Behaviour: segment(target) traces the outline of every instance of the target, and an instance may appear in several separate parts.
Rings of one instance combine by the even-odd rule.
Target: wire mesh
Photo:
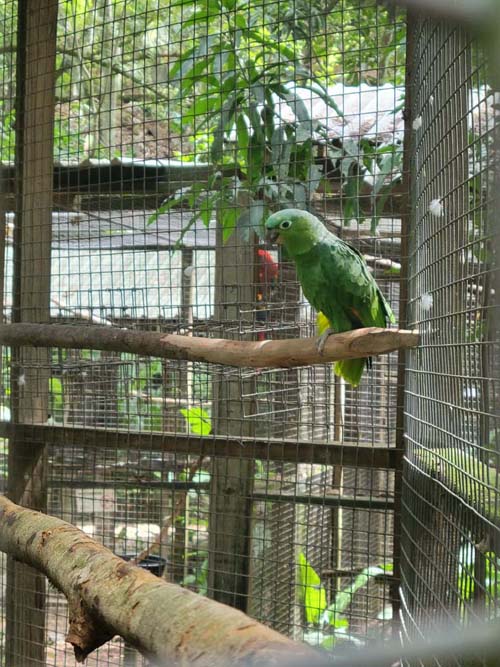
[[[413,46],[412,119],[413,129],[412,174],[415,217],[409,241],[408,324],[421,330],[422,346],[408,355],[406,389],[406,437],[408,454],[404,476],[402,527],[402,585],[404,629],[410,637],[425,635],[430,625],[440,620],[466,624],[477,618],[490,620],[498,617],[498,536],[499,479],[498,466],[498,409],[499,401],[498,330],[493,321],[498,308],[498,293],[493,289],[494,267],[493,241],[498,228],[493,211],[495,192],[495,152],[493,147],[497,105],[483,54],[478,44],[457,28],[424,20],[416,23],[411,37]],[[466,664],[456,659],[445,664]]]
[[[173,2],[101,0],[58,4],[54,89],[36,103],[54,115],[54,138],[31,138],[35,151],[49,144],[55,165],[44,164],[45,191],[54,201],[49,217],[38,217],[37,202],[26,197],[29,134],[17,151],[16,207],[11,203],[5,218],[15,232],[14,243],[7,235],[4,320],[94,325],[246,340],[296,337],[314,334],[314,314],[301,293],[293,263],[256,233],[267,213],[290,204],[315,210],[332,230],[361,250],[397,316],[398,310],[404,187],[401,182],[406,29],[403,16],[372,1],[300,2]],[[26,473],[39,492],[30,503],[70,521],[120,555],[157,558],[150,566],[168,580],[242,609],[275,629],[330,652],[389,635],[395,602],[393,568],[395,455],[381,465],[379,454],[396,446],[397,353],[375,360],[356,390],[335,378],[329,366],[268,370],[242,369],[87,350],[51,349],[43,356],[24,349],[4,353],[5,407],[23,428],[10,442],[9,485],[17,493]],[[24,572],[9,575],[3,609],[8,623],[3,652],[21,664],[74,665],[74,658],[66,642],[67,605],[60,593]],[[139,665],[143,659],[117,639],[89,658],[90,665]],[[40,632],[29,651],[22,640],[35,624]],[[336,450],[336,465],[324,464],[324,446]],[[32,50],[43,37],[39,26],[28,42]],[[23,107],[27,123],[37,117],[31,107]],[[8,597],[14,586],[28,594]],[[2,56],[5,81],[10,61]],[[26,298],[29,284],[37,299]]]

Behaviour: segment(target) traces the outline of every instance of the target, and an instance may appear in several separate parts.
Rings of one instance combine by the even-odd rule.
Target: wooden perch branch
[[[53,584],[66,595],[69,603],[70,621],[67,639],[74,647],[76,659],[81,662],[94,650],[117,634],[158,664],[205,666],[220,665],[255,667],[279,663],[317,665],[324,664],[312,648],[294,642],[232,608],[210,600],[161,579],[123,560],[73,526],[59,519],[20,507],[0,495],[0,549],[46,574]]]
[[[317,348],[317,338],[276,340],[269,340],[257,342],[206,338],[130,330],[99,326],[79,326],[23,323],[0,325],[0,344],[14,346],[84,349],[94,349],[121,352],[179,360],[198,361],[240,367],[268,368],[279,367],[285,368],[326,363],[343,359],[359,358],[387,353],[403,348],[416,347],[419,341],[419,332],[378,328],[367,328],[329,336],[321,355]]]

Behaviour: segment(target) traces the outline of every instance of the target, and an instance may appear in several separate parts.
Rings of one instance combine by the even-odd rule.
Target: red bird
[[[270,252],[261,248],[257,249],[258,261],[258,279],[259,285],[257,295],[257,304],[258,311],[256,317],[258,321],[263,322],[267,321],[268,313],[265,307],[265,295],[268,295],[274,285],[279,273],[279,265],[274,259]],[[265,340],[265,332],[261,331],[256,335],[259,341]]]

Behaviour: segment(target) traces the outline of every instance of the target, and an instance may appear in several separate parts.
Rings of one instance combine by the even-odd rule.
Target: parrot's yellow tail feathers
[[[364,358],[360,359],[350,359],[338,361],[334,364],[334,371],[336,375],[345,379],[345,381],[355,387],[359,385],[365,366],[367,360]],[[330,323],[326,316],[321,311],[317,315],[317,324],[319,335],[323,334],[330,327]]]
[[[335,374],[345,379],[345,381],[355,387],[359,385],[365,367],[366,361],[365,357],[360,359],[348,359],[335,362],[334,369]]]
[[[331,328],[330,325],[329,321],[325,315],[321,312],[318,312],[317,317],[317,323],[318,331],[319,335],[321,335],[329,328]]]

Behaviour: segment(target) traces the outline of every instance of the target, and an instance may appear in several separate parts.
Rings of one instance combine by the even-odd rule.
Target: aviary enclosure
[[[421,638],[436,621],[451,620],[457,625],[500,616],[500,562],[498,286],[495,270],[495,132],[499,101],[495,80],[478,39],[447,20],[422,18],[376,0],[48,0],[0,1],[0,126],[3,314],[1,380],[1,481],[10,500],[71,522],[114,552],[193,592],[232,606],[292,639],[322,650],[327,656],[392,637]],[[99,345],[99,336],[125,331],[263,343],[315,336],[315,316],[300,290],[292,261],[263,235],[263,222],[271,212],[291,206],[310,210],[362,253],[403,329],[419,331],[409,348],[377,356],[355,390],[332,373],[331,363],[275,368],[170,358]],[[1,655],[5,666],[75,665],[72,648],[66,642],[68,602],[42,574],[3,554],[0,594]],[[145,659],[131,646],[115,638],[90,655],[88,665],[140,665]],[[54,326],[45,345],[37,338],[9,338],[9,326],[28,323]],[[90,336],[95,344],[76,344],[71,332]]]

